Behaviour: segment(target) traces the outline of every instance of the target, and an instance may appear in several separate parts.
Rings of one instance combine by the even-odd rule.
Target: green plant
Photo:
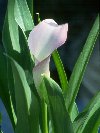
[[[69,81],[67,80],[67,76],[64,70],[64,67],[60,58],[58,51],[56,49],[52,54],[58,73],[61,84],[61,87],[51,78],[43,74],[41,76],[42,80],[38,90],[35,85],[35,83],[33,79],[33,75],[32,71],[35,66],[34,57],[32,56],[28,47],[27,37],[29,33],[29,31],[33,29],[34,25],[32,16],[33,8],[30,3],[33,2],[30,0],[8,0],[8,4],[2,36],[3,35],[2,41],[4,47],[4,51],[0,49],[0,64],[2,64],[0,71],[0,96],[5,106],[11,120],[15,133],[50,133],[48,132],[55,133],[96,133],[100,125],[100,90],[94,97],[82,112],[83,113],[79,113],[77,106],[75,102],[84,73],[97,38],[99,34],[99,15],[98,15],[90,32],[88,36],[87,40],[81,53],[76,63]],[[27,7],[29,3],[29,8]]]

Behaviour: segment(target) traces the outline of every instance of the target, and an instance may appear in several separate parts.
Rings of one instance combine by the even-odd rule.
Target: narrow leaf
[[[34,63],[31,57],[29,48],[27,44],[27,40],[23,33],[21,29],[19,29],[19,41],[21,48],[21,52],[20,57],[21,61],[20,64],[23,68],[25,70],[29,70],[27,71],[32,72],[34,64]],[[26,60],[23,60],[24,59]]]
[[[19,39],[18,26],[15,20],[14,13],[14,8],[15,0],[8,0],[8,17],[9,31],[12,44],[13,49],[19,52],[20,54],[20,50]]]
[[[33,13],[34,9],[33,4],[33,0],[27,0],[27,2],[30,12],[32,16],[32,18],[34,18]]]
[[[87,65],[90,58],[90,56],[93,50],[93,48],[95,44],[97,38],[99,34],[99,17],[98,15],[91,30],[85,44],[83,49],[77,61],[77,63],[76,63],[72,73],[71,77],[69,81],[67,97],[66,98],[66,106],[67,106],[70,113],[71,113],[73,106],[76,97],[81,83],[84,73],[85,70]]]
[[[78,108],[76,103],[74,102],[72,110],[70,115],[71,119],[72,123],[77,116],[78,116],[79,112]],[[68,108],[67,106],[66,108]]]
[[[22,30],[25,31],[32,30],[34,25],[33,22],[32,17],[29,10],[26,0],[15,0],[15,11],[14,9],[15,19],[16,21]]]
[[[11,103],[10,95],[8,86],[7,82],[8,84],[7,71],[7,60],[5,56],[4,57],[3,52],[4,51],[0,50],[0,65],[1,63],[0,68],[0,98],[2,99],[3,103],[4,104],[6,109],[8,113],[14,129],[15,125],[15,121],[16,121],[13,116],[14,116],[12,112]]]
[[[90,133],[88,132],[93,133],[97,133],[98,129],[100,125],[100,91],[99,91],[90,102],[82,112],[82,113],[79,114],[79,115],[75,120],[73,124],[74,125],[74,129],[75,133]]]
[[[65,72],[63,64],[60,58],[59,54],[57,50],[55,50],[52,55],[53,57],[53,59],[55,63],[58,73],[61,85],[62,90],[64,95],[65,100],[66,99],[68,88],[68,83],[67,76]],[[74,104],[70,117],[71,115],[71,120],[73,121],[75,119],[79,112],[77,106],[75,102]],[[68,106],[65,107],[68,109]]]
[[[18,58],[17,54],[15,53],[18,53],[17,49],[18,51],[17,47],[15,47],[13,46],[17,44],[12,44],[11,36],[9,35],[11,35],[10,32],[8,18],[8,13],[7,11],[6,15],[3,28],[2,36],[2,40],[5,51],[4,52],[13,57]],[[14,89],[14,85],[12,72],[11,65],[8,60],[8,59],[7,57],[5,66],[6,68],[6,72],[4,76],[4,77],[8,79],[4,81],[7,83],[3,85],[2,86],[2,87],[6,85],[6,88],[9,89],[5,91],[9,91],[5,93],[9,93],[8,97],[10,100],[13,106],[12,107],[14,108],[14,112],[15,114],[16,108],[15,98]],[[12,121],[12,119],[12,117],[16,115],[12,114],[14,115],[12,116],[11,117],[12,113],[8,112],[10,113],[8,113]],[[13,120],[12,122],[14,128],[15,126],[16,120],[15,119],[13,123]],[[7,111],[9,109],[7,109],[8,107],[6,106]],[[16,51],[13,49],[16,48]],[[17,42],[15,39],[16,43],[17,43]],[[12,17],[13,19],[13,16]],[[17,35],[17,32],[16,33]],[[16,40],[16,37],[15,38]]]
[[[59,77],[61,85],[61,87],[63,91],[63,93],[65,93],[67,92],[68,86],[68,82],[66,74],[64,68],[63,64],[60,58],[59,54],[57,50],[55,50],[52,55],[53,57],[53,59],[55,63]],[[65,95],[66,95],[67,94],[65,94]]]

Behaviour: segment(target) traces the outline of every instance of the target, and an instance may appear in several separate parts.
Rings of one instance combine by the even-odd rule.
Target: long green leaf
[[[23,31],[25,31],[32,30],[34,25],[33,22],[32,17],[29,10],[26,0],[15,0],[15,9],[14,13],[15,15],[15,19],[18,24]]]
[[[5,49],[5,51],[6,53],[14,58],[16,58],[18,61],[19,56],[18,58],[18,53],[19,55],[20,51],[19,39],[18,26],[14,18],[14,2],[16,1],[12,0],[8,0],[8,4],[7,9],[5,20],[3,28],[3,32],[2,33],[3,37],[2,39],[3,45]],[[15,99],[14,95],[15,96],[14,92],[13,79],[11,66],[9,62],[7,60],[7,73],[6,73],[8,78],[7,85],[8,83],[8,88],[10,92],[12,101],[14,108],[15,110]]]
[[[53,59],[55,63],[58,73],[61,85],[62,90],[65,98],[66,99],[68,88],[68,83],[67,76],[65,72],[63,64],[60,58],[59,54],[57,50],[55,50],[52,55],[53,57]],[[73,105],[72,111],[70,117],[71,115],[71,120],[73,121],[75,119],[79,112],[77,106],[75,102],[74,103],[74,107]],[[65,107],[68,109],[68,106]]]
[[[31,57],[29,48],[27,44],[27,40],[23,33],[21,29],[19,29],[19,41],[21,48],[21,52],[20,57],[21,61],[20,64],[23,68],[23,69],[28,71],[31,72],[32,72],[34,64],[34,63]],[[24,59],[26,60],[23,60]]]
[[[12,66],[14,79],[15,87],[15,91],[16,105],[17,119],[17,123],[15,132],[18,133],[38,133],[39,131],[39,104],[37,98],[30,89],[30,88],[27,82],[24,71],[23,70],[14,60],[11,60],[11,64]]]
[[[15,20],[14,14],[14,10],[15,0],[8,0],[8,22],[9,26],[7,27],[9,27],[9,31],[12,44],[13,49],[19,52],[20,54],[20,50],[19,39],[18,26]]]
[[[15,125],[16,117],[14,120],[14,117],[12,116],[14,116],[12,112],[11,103],[10,94],[8,85],[7,70],[7,60],[5,56],[4,57],[3,52],[4,51],[0,50],[0,65],[1,63],[0,68],[0,98],[2,99],[3,103],[5,106],[11,120],[13,127],[15,127]]]
[[[90,102],[83,111],[83,112],[79,114],[79,115],[75,120],[73,124],[74,125],[74,129],[75,133],[97,133],[98,129],[100,125],[100,91],[99,91]]]
[[[69,81],[67,97],[66,98],[66,106],[67,106],[70,113],[72,112],[73,105],[75,101],[75,99],[77,95],[82,79],[84,74],[84,72],[88,63],[90,56],[93,50],[93,48],[95,44],[97,38],[99,34],[99,17],[98,15],[91,30],[88,37],[83,49],[77,61],[77,63],[76,63],[72,73],[71,77]]]
[[[33,7],[32,3],[33,4],[32,2],[31,4],[32,0],[28,1],[30,0],[25,1],[27,0],[15,0],[15,8],[14,12],[15,16],[15,19],[17,23],[22,30],[22,31],[19,29],[19,41],[21,49],[21,63],[20,63],[22,67],[26,70],[32,71],[32,69],[34,65],[32,57],[30,54],[30,53],[27,43],[27,39],[26,35],[28,32],[26,34],[26,31],[32,30],[34,26],[34,25],[31,14],[30,13],[27,3],[27,1],[29,5],[30,4],[31,13],[32,13]],[[23,59],[24,57],[26,60],[25,62]],[[23,33],[21,32],[23,31]]]
[[[29,63],[28,61],[28,63],[24,60],[21,59],[26,57],[21,56],[23,55],[19,53],[22,51],[23,53],[23,50],[21,50],[23,45],[21,45],[21,49],[20,50],[19,37],[18,26],[15,20],[14,12],[15,0],[8,0],[8,7],[5,19],[5,21],[3,29],[3,42],[6,53],[12,57],[16,60],[23,66],[24,65],[25,67],[24,62],[25,62],[29,65],[25,66],[28,68],[26,69],[30,68],[26,66],[31,66]],[[7,71],[4,77],[9,77],[7,78],[7,82],[5,81],[3,81],[1,82],[0,87],[1,93],[5,93],[5,95],[3,94],[1,95],[7,99],[5,100],[4,98],[2,99],[4,103],[10,117],[12,121],[13,127],[15,127],[16,119],[15,115],[16,107],[15,99],[14,86],[12,71],[11,65],[8,60],[7,63]],[[2,82],[6,82],[6,84],[2,83]],[[4,91],[4,88],[6,88],[6,91]],[[14,114],[10,113],[13,111]],[[24,40],[25,44],[26,44],[26,43]],[[4,80],[4,78],[1,79]],[[7,85],[7,87],[4,86]],[[8,98],[10,100],[7,100]],[[13,117],[14,115],[15,119]],[[14,111],[13,109],[14,106]],[[25,38],[23,39],[25,40]],[[0,74],[1,76],[1,72]],[[2,90],[3,88],[3,92]],[[27,53],[27,50],[26,51]],[[7,104],[6,102],[7,101]]]
[[[61,85],[61,87],[63,91],[63,92],[65,96],[68,88],[68,83],[67,76],[65,72],[63,64],[60,58],[59,54],[57,50],[56,50],[52,53],[53,59],[54,61],[56,66],[59,77]]]
[[[15,20],[14,15],[14,0],[8,0],[7,12],[6,12],[4,24],[3,29],[3,33],[2,31],[3,38],[2,40],[4,44],[4,47],[6,51],[9,55],[11,55],[13,50],[14,50],[20,53],[19,37],[18,28],[18,26]]]
[[[17,29],[16,22],[14,21],[14,18],[13,18],[14,16],[13,16],[13,13],[11,13],[11,10],[7,10],[6,17],[5,17],[5,22],[4,21],[3,32],[2,32],[2,42],[3,42],[3,45],[5,49],[5,53],[7,53],[9,55],[16,58],[17,59],[18,58],[18,53],[20,50],[19,50],[19,46],[18,46],[19,44],[17,45],[18,42],[18,39],[16,37],[14,38],[14,36],[17,36],[18,35],[18,29]],[[12,121],[13,127],[15,127],[15,123],[16,123],[16,116],[15,116],[15,112],[16,112],[16,102],[15,103],[14,82],[13,81],[12,69],[11,69],[11,66],[8,60],[6,60],[6,68],[7,69],[5,74],[4,77],[7,77],[6,85],[8,86],[6,87],[8,90],[5,91],[9,91],[5,93],[9,93],[9,95],[7,97],[10,98],[10,101],[12,106],[12,109],[14,108],[14,112],[13,112],[14,114],[12,115],[12,113],[9,112],[8,114],[9,114],[10,117],[11,119],[11,121],[14,115],[14,120]],[[13,34],[14,31],[12,30],[11,23],[12,25],[15,25],[15,32],[16,32],[16,35],[15,35],[15,33],[14,33],[14,35]],[[10,8],[11,3],[9,3],[9,2],[11,2],[11,1],[8,1],[8,9]],[[5,106],[8,112],[9,108],[7,105]],[[15,8],[13,7],[14,6],[12,1],[12,9]],[[9,21],[10,18],[12,18],[12,20],[11,21]],[[14,28],[14,26],[13,27]],[[5,102],[3,101],[3,102]],[[8,17],[9,16],[9,17]],[[9,19],[8,18],[9,18]],[[16,39],[17,39],[17,40]],[[4,82],[5,82],[5,81]],[[4,86],[4,85],[3,86]],[[12,112],[12,111],[11,111]],[[12,116],[11,116],[12,115]],[[14,122],[13,121],[14,121]]]
[[[50,78],[49,78],[45,76],[44,77],[44,83],[46,87],[48,97],[49,101],[49,105],[48,105],[50,108],[50,112],[52,119],[53,126],[54,128],[54,132],[57,133],[73,133],[73,130],[71,121],[65,106],[64,97],[63,99],[62,91],[61,89],[55,81]]]
[[[70,114],[71,119],[72,123],[77,116],[78,116],[79,112],[78,108],[76,103],[74,101],[74,104],[72,110]],[[67,107],[66,107],[67,109],[69,108]]]
[[[34,19],[33,13],[34,9],[33,4],[33,0],[26,0],[31,14],[32,18]]]
[[[27,70],[27,71],[31,69],[33,67],[29,67],[31,66],[31,62],[29,61],[31,61],[30,54],[28,48],[27,43],[25,39],[22,34],[23,34],[21,30],[19,32],[18,30],[18,26],[15,20],[14,12],[15,0],[9,0],[8,3],[8,7],[5,19],[5,21],[3,29],[3,42],[5,50],[5,51],[8,55],[12,57],[16,60],[17,60],[20,65],[25,69]],[[10,64],[7,60],[7,73],[6,73],[8,78],[7,83],[9,91],[8,89],[9,92],[10,90],[12,106],[14,106],[14,110],[16,110],[15,96],[14,91],[14,85],[13,80],[12,69]],[[25,58],[25,60],[22,59]],[[20,32],[20,36],[19,34]]]

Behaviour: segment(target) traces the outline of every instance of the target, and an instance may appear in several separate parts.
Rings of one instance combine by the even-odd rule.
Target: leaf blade
[[[11,63],[13,71],[15,87],[15,93],[16,103],[17,119],[17,123],[15,131],[16,133],[20,132],[19,133],[25,132],[24,133],[30,132],[31,133],[38,133],[39,127],[38,128],[39,124],[39,106],[38,101],[36,97],[31,90],[27,82],[25,74],[22,68],[13,60],[11,60]]]
[[[77,63],[76,63],[71,76],[69,81],[67,97],[66,98],[66,106],[68,106],[68,109],[70,113],[71,113],[73,105],[75,101],[75,99],[76,97],[81,83],[84,73],[85,70],[91,54],[93,50],[93,48],[95,44],[97,38],[99,34],[99,17],[98,15],[91,30],[85,44],[83,49],[77,61]]]
[[[53,59],[54,61],[56,66],[59,77],[61,85],[61,87],[64,93],[65,96],[67,91],[68,86],[68,82],[66,73],[65,72],[63,64],[60,58],[59,54],[57,50],[56,50],[52,53]]]
[[[8,19],[9,31],[12,44],[14,50],[18,51],[20,54],[20,52],[21,48],[20,50],[19,39],[18,26],[15,20],[14,15],[14,8],[15,0],[8,0]]]
[[[15,9],[14,13],[15,15],[15,19],[18,24],[23,31],[25,31],[32,30],[33,26],[34,26],[31,14],[30,13],[26,0],[15,0]]]
[[[73,133],[73,130],[71,121],[66,109],[65,105],[64,100],[61,89],[54,80],[51,79],[46,77],[45,75],[43,79],[44,80],[44,84],[45,84],[48,96],[49,101],[50,111],[52,117],[52,121],[54,128],[54,132],[57,133],[55,132],[60,133],[64,133],[68,132]]]
[[[89,130],[89,132],[94,133],[96,133],[97,132],[100,125],[100,90],[92,99],[82,112],[82,113],[79,114],[79,115],[75,120],[73,124],[74,125],[74,129],[75,133],[88,133],[88,128]]]
[[[3,103],[4,104],[6,109],[8,113],[13,126],[13,128],[15,128],[15,124],[16,118],[14,118],[14,116],[12,112],[11,103],[10,95],[9,90],[9,88],[7,82],[8,81],[7,74],[7,60],[5,56],[4,55],[2,50],[0,50],[0,64],[3,64],[1,65],[0,66],[0,98],[2,99]]]

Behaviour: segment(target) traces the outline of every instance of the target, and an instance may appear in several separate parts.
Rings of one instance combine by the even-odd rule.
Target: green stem
[[[42,106],[42,119],[43,129],[43,133],[48,133],[48,127],[47,114],[47,105],[43,99]]]
[[[59,54],[57,50],[55,50],[52,54],[52,55],[55,65],[56,66],[59,77],[61,85],[61,87],[63,91],[65,98],[67,93],[68,87],[68,83],[67,76],[65,72],[63,64],[60,58]]]

